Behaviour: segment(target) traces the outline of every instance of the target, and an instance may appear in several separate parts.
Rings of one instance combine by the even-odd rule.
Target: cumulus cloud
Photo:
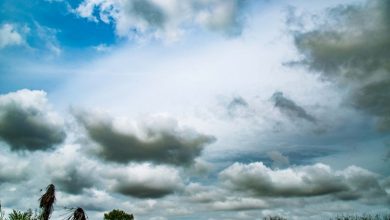
[[[63,123],[55,113],[49,107],[45,92],[41,91],[33,91],[24,89],[16,92],[9,93],[4,95],[0,95],[0,139],[6,142],[10,146],[11,150],[27,150],[31,151],[40,150],[46,150],[64,141],[66,135],[63,129]]]
[[[117,35],[122,36],[150,35],[156,38],[162,38],[174,40],[184,33],[184,27],[198,26],[230,35],[239,35],[242,31],[244,20],[244,15],[243,11],[245,7],[250,1],[234,0],[216,0],[194,1],[171,0],[167,1],[163,0],[128,0],[124,1],[116,0],[85,0],[73,11],[80,16],[96,22],[114,23]]]
[[[4,156],[3,152],[0,156],[0,184],[8,182],[18,182],[22,180],[27,179],[29,176],[28,167],[28,163],[25,161],[21,161],[21,159],[11,155]],[[18,161],[17,163],[14,161]]]
[[[288,116],[289,118],[294,119],[299,118],[297,119],[302,119],[315,123],[316,119],[311,115],[307,113],[305,109],[295,103],[293,100],[286,98],[282,92],[276,92],[272,95],[271,100],[274,102],[274,106],[279,109],[282,113]]]
[[[160,198],[173,193],[178,190],[182,187],[182,181],[177,170],[171,167],[163,166],[156,166],[149,164],[142,164],[138,165],[132,165],[125,168],[114,169],[106,176],[115,180],[111,187],[114,192],[117,192],[122,194],[139,198]]]
[[[18,31],[14,24],[6,23],[0,27],[0,49],[4,48],[5,47],[15,45],[19,45],[23,44],[24,40],[22,35]]]
[[[322,23],[316,23],[315,27],[308,31],[294,31],[294,38],[296,47],[303,57],[298,63],[303,64],[311,70],[320,73],[322,78],[335,82],[341,86],[346,87],[351,91],[346,102],[352,106],[378,118],[378,128],[385,130],[390,129],[390,101],[389,97],[390,87],[390,13],[389,9],[390,5],[389,1],[383,0],[374,0],[361,4],[335,7],[328,10],[326,21]]]
[[[47,156],[44,162],[47,172],[50,177],[52,182],[56,185],[58,190],[61,191],[72,194],[80,194],[86,189],[100,186],[99,174],[97,168],[98,164],[92,161],[87,159],[84,155],[79,152],[77,146],[65,145],[64,147],[58,150]]]
[[[247,164],[235,163],[221,172],[219,176],[223,184],[229,188],[237,191],[250,193],[251,195],[269,197],[306,197],[323,196],[328,195],[341,200],[354,200],[361,199],[368,201],[372,199],[388,198],[386,191],[380,186],[377,175],[364,169],[355,166],[351,166],[341,171],[334,171],[328,166],[323,164],[319,164],[281,169],[271,169],[259,162]]]
[[[186,129],[179,126],[176,120],[160,117],[151,118],[143,123],[138,123],[132,127],[130,123],[123,123],[130,126],[129,130],[121,128],[110,118],[106,118],[89,113],[83,112],[74,113],[78,121],[85,129],[92,140],[98,144],[97,148],[91,152],[104,160],[122,163],[127,163],[131,161],[149,161],[158,164],[189,165],[193,163],[195,158],[200,155],[205,145],[212,143],[216,139],[212,136],[201,134],[191,129]]]

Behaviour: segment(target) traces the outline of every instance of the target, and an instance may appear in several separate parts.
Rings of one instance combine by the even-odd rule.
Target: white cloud
[[[18,31],[16,26],[14,24],[6,23],[0,27],[0,49],[8,46],[17,45],[21,45],[25,42],[24,41],[22,34]]]
[[[0,159],[0,185],[3,183],[12,182],[14,183],[29,178],[28,166],[28,162],[20,159],[13,155],[8,155],[4,153],[6,152],[1,152]]]
[[[369,171],[359,167],[351,166],[343,170],[337,171],[332,170],[328,165],[320,164],[292,167],[284,169],[270,169],[260,162],[246,164],[236,163],[222,171],[219,176],[223,184],[229,188],[235,190],[249,193],[256,196],[265,197],[303,197],[324,196],[329,195],[341,200],[356,200],[361,199],[367,202],[374,200],[379,201],[386,200],[388,196],[386,192],[379,184],[379,177],[375,174]]]
[[[108,23],[113,22],[115,23],[117,35],[122,37],[126,36],[146,38],[148,34],[151,38],[161,38],[170,41],[177,40],[185,31],[183,27],[191,27],[195,25],[209,29],[222,32],[229,35],[237,35],[241,33],[243,24],[244,17],[242,13],[244,6],[251,1],[229,0],[205,0],[201,1],[179,0],[144,0],[146,1],[134,0],[121,1],[117,0],[85,0],[73,11],[81,17],[86,18],[92,21]],[[98,14],[94,11],[98,8]]]
[[[183,183],[179,174],[178,170],[170,167],[164,166],[156,166],[149,164],[134,164],[129,166],[121,168],[111,169],[105,176],[106,178],[114,180],[110,188],[112,191],[120,193],[124,195],[131,196],[139,198],[159,198],[173,193],[183,187]]]

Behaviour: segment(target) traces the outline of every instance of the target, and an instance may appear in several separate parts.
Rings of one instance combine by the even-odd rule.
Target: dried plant
[[[87,218],[87,217],[83,209],[79,207],[77,208],[76,208],[74,212],[73,211],[72,215],[67,218],[67,220],[86,220]]]
[[[40,207],[42,210],[42,215],[41,213],[42,220],[48,220],[53,210],[53,206],[56,199],[55,194],[55,186],[52,184],[51,184],[47,186],[45,194],[42,195],[39,200],[40,202]]]

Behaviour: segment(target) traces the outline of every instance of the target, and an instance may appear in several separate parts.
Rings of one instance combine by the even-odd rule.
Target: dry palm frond
[[[46,190],[45,194],[42,195],[39,200],[40,202],[40,207],[42,210],[42,219],[44,220],[48,220],[53,210],[53,205],[56,199],[55,194],[55,186],[52,184],[50,184],[46,189]]]
[[[83,209],[79,207],[77,208],[76,208],[74,212],[73,211],[72,215],[67,218],[67,220],[86,220],[87,218],[87,217]]]

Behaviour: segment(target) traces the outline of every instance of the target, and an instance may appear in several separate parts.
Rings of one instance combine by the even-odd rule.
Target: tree
[[[121,210],[117,210],[115,209],[108,213],[105,213],[104,216],[104,220],[134,220],[134,218],[133,214],[129,214]]]

